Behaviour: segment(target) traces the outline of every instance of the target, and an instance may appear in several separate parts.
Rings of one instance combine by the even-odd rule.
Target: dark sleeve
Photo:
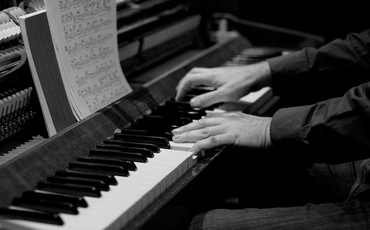
[[[270,134],[273,143],[277,148],[315,162],[340,162],[368,158],[370,154],[370,83],[366,83],[350,89],[344,96],[317,103],[312,105],[282,109],[276,112],[272,118]]]
[[[370,29],[358,34],[349,34],[344,40],[338,39],[331,42],[317,49],[313,48],[306,48],[300,51],[268,60],[271,69],[272,77],[272,85],[275,94],[283,96],[295,95],[297,97],[303,97],[312,98],[316,100],[323,100],[335,96],[341,96],[350,88],[366,82],[370,79]]]

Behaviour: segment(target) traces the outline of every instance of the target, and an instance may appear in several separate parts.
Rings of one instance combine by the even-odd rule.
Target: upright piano
[[[82,120],[77,122],[51,137],[47,136],[35,94],[29,70],[26,65],[22,65],[22,70],[9,74],[5,69],[2,75],[12,76],[14,80],[7,80],[8,88],[0,88],[5,92],[27,82],[24,88],[31,92],[26,109],[19,109],[32,114],[30,122],[19,130],[4,136],[0,143],[2,147],[0,159],[0,226],[5,229],[177,229],[186,228],[190,214],[187,208],[171,212],[170,202],[178,200],[182,203],[191,202],[194,193],[192,188],[205,183],[206,170],[210,170],[222,153],[222,148],[207,152],[205,157],[196,157],[189,150],[192,144],[176,144],[171,141],[170,130],[204,116],[204,110],[191,109],[186,101],[178,103],[173,100],[177,83],[192,67],[215,67],[225,65],[236,65],[253,63],[282,53],[282,47],[255,46],[245,37],[236,32],[214,29],[221,17],[214,17],[200,1],[186,0],[141,0],[117,1],[118,44],[122,69],[134,91],[120,100]],[[268,90],[253,103],[245,102],[236,103],[245,111],[252,114],[267,115],[272,113],[279,99],[275,97]],[[21,51],[17,63],[24,58],[22,43],[18,42],[2,49],[12,49],[16,45]],[[31,1],[25,1],[22,10],[26,13]],[[197,94],[209,89],[197,88],[190,93]],[[160,222],[165,225],[158,226],[155,218],[164,218],[169,218]],[[8,116],[2,116],[2,127],[9,121]],[[164,210],[170,210],[164,215]]]

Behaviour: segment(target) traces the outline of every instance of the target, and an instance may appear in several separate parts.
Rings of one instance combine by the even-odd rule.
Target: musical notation
[[[96,62],[97,61],[104,59],[110,56],[114,51],[108,47],[99,47],[98,51],[96,52],[95,53],[92,49],[89,53],[87,53],[82,56],[77,57],[79,58],[73,58],[71,61],[71,66],[72,68],[77,70],[84,69],[89,65],[90,65]]]
[[[95,37],[96,36],[91,36],[87,39],[82,39],[79,41],[74,41],[74,43],[72,44],[70,44],[65,47],[65,51],[71,56],[82,51],[89,50],[90,50],[95,47],[98,46],[102,45],[110,41],[113,37],[113,35],[111,34],[107,34],[109,35],[103,36],[99,35]]]
[[[79,96],[85,99],[88,107],[91,112],[101,109],[101,105],[108,105],[117,98],[117,94],[123,96],[130,92],[127,88],[123,87],[112,89],[112,85],[120,85],[122,82],[122,80],[116,70],[115,72],[109,73],[105,71],[108,68],[104,68],[104,70],[100,69],[95,72],[91,74],[86,74],[84,81],[86,83],[90,80],[93,81],[100,72],[105,74],[100,75],[98,81],[94,81],[94,84],[83,84],[85,87],[81,86],[78,92]]]
[[[93,10],[103,8],[110,8],[109,4],[109,0],[108,1],[92,0],[60,0],[59,3],[60,11],[63,12],[78,8],[78,7],[83,6],[85,10]]]
[[[90,22],[83,23],[70,25],[71,26],[67,25],[63,26],[65,39],[70,42],[75,39],[77,38],[84,37],[87,35],[96,33],[102,30],[103,29],[109,28],[113,24],[111,20],[105,20],[101,19],[100,21],[96,20],[94,20]]]
[[[94,17],[102,13],[110,13],[108,12],[112,9],[109,7],[104,6],[96,8],[95,7],[91,9],[91,7],[83,7],[83,11],[69,12],[62,15],[62,23],[64,24],[72,22],[76,23],[77,22],[86,20],[86,18],[93,17]]]
[[[94,95],[96,95],[110,88],[110,86],[121,83],[122,80],[117,76],[117,72],[112,72],[114,73],[108,73],[100,77],[100,79],[93,84],[89,84],[84,88],[81,87],[79,91],[78,90],[78,95],[84,99],[86,99]]]
[[[130,92],[131,89],[121,69],[118,57],[116,15],[116,4],[115,0],[46,0],[45,3],[49,22],[52,26],[52,29],[57,46],[59,61],[62,62],[64,82],[66,90],[69,94],[70,101],[74,108],[79,119],[87,116]]]
[[[110,71],[112,69],[116,69],[117,65],[116,63],[110,62],[111,63],[106,63],[100,66],[96,66],[96,71],[90,72],[87,69],[84,74],[85,75],[79,76],[81,75],[76,76],[76,83],[77,83],[79,87],[84,87],[85,85],[89,85],[89,82],[98,81],[100,81],[99,77],[100,78],[104,78],[104,75],[107,75]]]

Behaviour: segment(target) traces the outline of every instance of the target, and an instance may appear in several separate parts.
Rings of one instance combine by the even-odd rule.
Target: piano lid
[[[204,10],[197,1],[189,0],[140,0],[136,1],[129,1],[117,2],[117,19],[118,41],[121,65],[126,77],[129,79],[141,73],[147,68],[163,60],[180,51],[191,47],[195,47],[199,46],[204,47],[211,45],[212,42],[204,24],[207,20],[205,19]]]

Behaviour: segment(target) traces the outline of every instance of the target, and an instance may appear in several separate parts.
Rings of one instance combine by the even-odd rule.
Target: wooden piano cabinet
[[[24,191],[33,189],[39,181],[53,175],[58,170],[66,168],[69,162],[75,161],[77,157],[83,156],[105,139],[113,135],[115,129],[125,127],[137,119],[175,95],[175,87],[180,79],[193,67],[198,66],[211,67],[220,66],[251,44],[247,40],[239,36],[231,36],[230,38],[209,48],[195,52],[195,55],[177,64],[167,68],[168,70],[157,75],[147,74],[154,79],[141,78],[148,82],[135,88],[134,92],[100,111],[74,124],[39,144],[27,150],[16,157],[0,166],[0,180],[2,184],[0,188],[0,206],[9,206],[13,198],[21,195]],[[185,187],[212,162],[216,154],[199,162],[163,193],[133,220],[128,223],[128,229],[137,229],[147,221],[180,191]]]

